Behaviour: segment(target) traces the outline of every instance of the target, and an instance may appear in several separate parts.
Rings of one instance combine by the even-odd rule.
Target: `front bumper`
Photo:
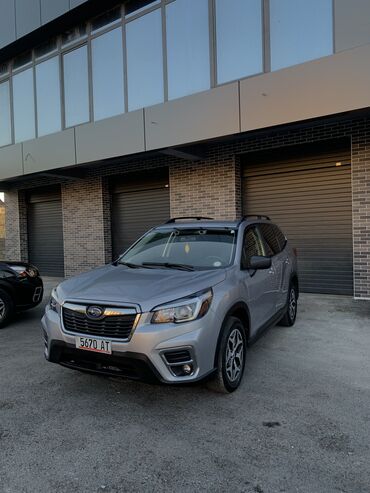
[[[45,356],[47,360],[71,368],[84,371],[150,381],[159,381],[170,384],[191,382],[199,380],[205,377],[214,370],[214,358],[217,342],[218,333],[215,323],[215,315],[211,310],[201,319],[182,324],[150,324],[151,314],[147,313],[142,314],[129,342],[112,339],[112,355],[105,355],[75,348],[75,338],[80,335],[86,337],[90,337],[85,334],[75,334],[67,333],[63,328],[59,314],[48,308],[42,320],[45,348]],[[181,360],[181,354],[187,353],[186,364],[191,364],[191,373],[187,375],[180,375],[178,370]],[[168,354],[173,354],[173,358],[168,358]],[[98,339],[102,337],[91,336]]]

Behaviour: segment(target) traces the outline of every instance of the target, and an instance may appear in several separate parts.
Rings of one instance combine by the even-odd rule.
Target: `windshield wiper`
[[[142,268],[143,266],[144,265],[129,263],[131,262],[124,262],[118,261],[120,262],[116,262],[120,265],[124,265],[130,268]]]
[[[163,263],[157,262],[143,262],[142,266],[155,267],[161,267],[170,268],[187,271],[194,271],[194,267],[190,265],[184,264],[171,263],[167,262]]]

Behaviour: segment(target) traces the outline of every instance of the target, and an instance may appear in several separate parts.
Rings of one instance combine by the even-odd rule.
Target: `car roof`
[[[270,223],[269,220],[253,218],[246,218],[242,220],[241,219],[232,221],[206,220],[195,220],[187,221],[189,220],[175,221],[165,223],[154,228],[155,230],[168,229],[196,229],[200,228],[211,229],[237,229],[241,224],[262,223]]]

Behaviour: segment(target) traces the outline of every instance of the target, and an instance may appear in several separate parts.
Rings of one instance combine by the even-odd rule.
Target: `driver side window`
[[[257,229],[254,225],[245,231],[242,252],[241,265],[243,269],[248,269],[250,265],[250,260],[252,256],[264,256],[265,254],[262,241]]]

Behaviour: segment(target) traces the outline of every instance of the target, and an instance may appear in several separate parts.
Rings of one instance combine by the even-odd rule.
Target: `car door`
[[[286,242],[285,236],[284,236],[276,225],[267,223],[262,223],[258,225],[264,240],[265,245],[266,255],[271,257],[273,267],[275,272],[273,288],[275,299],[275,313],[279,311],[286,303],[286,296],[287,296],[284,285],[284,279],[286,278],[287,262],[287,254],[284,249]]]
[[[274,315],[276,305],[275,292],[274,287],[276,283],[275,276],[275,270],[272,265],[270,269],[252,270],[249,266],[251,256],[266,256],[264,241],[256,225],[252,225],[247,227],[244,233],[241,261],[242,285],[243,293],[249,307],[251,322],[251,337]]]

